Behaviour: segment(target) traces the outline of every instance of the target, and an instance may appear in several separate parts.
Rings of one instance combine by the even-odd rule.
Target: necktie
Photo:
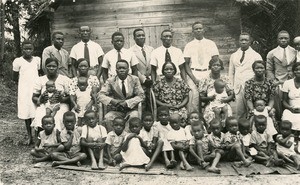
[[[171,61],[170,52],[169,54],[168,49],[166,49],[165,58],[165,62],[173,62]]]
[[[62,60],[62,56],[60,52],[60,50],[57,50],[58,55],[56,56],[58,56],[57,58],[61,64]]]
[[[88,43],[83,44],[85,45],[84,50],[84,57],[88,62],[90,65],[90,61],[89,50],[87,44]]]
[[[287,61],[286,48],[284,48],[283,57],[282,63],[286,65],[287,65]]]
[[[243,51],[241,59],[240,58],[240,63],[242,63],[245,57],[245,51]]]
[[[141,50],[143,55],[145,59],[146,60],[147,60],[146,55],[146,53],[143,47]]]
[[[118,54],[118,60],[117,61],[121,60],[121,57],[120,50],[117,50]]]
[[[125,87],[124,80],[122,80],[122,93],[124,96],[125,98],[126,96],[126,91]]]

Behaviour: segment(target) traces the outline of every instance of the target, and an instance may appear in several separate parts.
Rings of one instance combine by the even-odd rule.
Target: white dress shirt
[[[98,65],[98,58],[104,54],[104,53],[100,45],[93,41],[89,40],[87,43],[87,46],[89,50],[90,66],[93,67],[97,65]],[[84,58],[84,51],[85,43],[81,41],[80,42],[73,46],[70,53],[70,57],[75,59],[77,60],[81,58]]]
[[[165,62],[165,59],[166,49],[168,49],[168,53],[169,51],[171,57],[171,61],[175,64],[177,71],[177,72],[175,75],[175,77],[179,77],[180,79],[180,74],[179,65],[183,64],[185,62],[183,56],[181,49],[177,48],[172,46],[168,48],[163,47],[165,46],[160,46],[153,51],[151,55],[151,59],[150,64],[157,67],[157,75],[160,76],[162,75],[162,67]]]
[[[116,75],[116,63],[118,60],[118,51],[115,49],[113,49],[104,55],[104,57],[102,65],[103,68],[107,68],[108,70],[108,75],[111,76]],[[131,67],[136,65],[139,63],[136,57],[133,53],[133,52],[128,49],[122,48],[120,51],[121,59],[126,60],[129,64]],[[131,75],[131,68],[129,68],[129,72]]]
[[[191,58],[190,67],[195,69],[199,69],[203,70],[204,69],[208,69],[209,61],[211,60],[212,56],[219,55],[219,52],[217,47],[215,43],[211,40],[203,38],[204,39],[200,40],[195,39],[187,44],[184,49],[184,57],[187,58]]]

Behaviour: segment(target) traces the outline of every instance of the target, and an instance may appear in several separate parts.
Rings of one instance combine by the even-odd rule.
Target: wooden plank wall
[[[112,47],[111,42],[111,36],[113,32],[121,30],[131,29],[135,27],[153,27],[169,25],[174,32],[174,46],[183,49],[186,43],[193,39],[191,32],[191,25],[196,21],[202,22],[206,27],[206,32],[205,37],[215,41],[219,49],[223,61],[227,64],[229,59],[230,54],[236,50],[237,38],[240,32],[240,8],[234,4],[234,0],[74,0],[65,0],[63,4],[56,10],[52,24],[52,31],[62,31],[65,35],[65,43],[64,47],[69,51],[73,45],[77,43],[80,39],[78,35],[78,28],[82,25],[87,25],[93,28],[92,39],[101,45],[105,52],[109,51]],[[161,42],[151,45],[154,47],[160,46]],[[125,40],[125,42],[132,43],[132,41]],[[157,35],[158,40],[161,36]],[[129,38],[133,36],[128,35]]]

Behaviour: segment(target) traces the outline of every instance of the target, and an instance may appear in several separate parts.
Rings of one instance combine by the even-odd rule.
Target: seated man
[[[144,98],[144,92],[141,85],[138,77],[128,74],[129,69],[129,65],[127,61],[122,59],[116,62],[116,71],[117,75],[115,75],[108,79],[102,88],[98,95],[98,101],[102,102],[104,105],[108,105],[108,112],[104,118],[106,122],[106,128],[108,132],[112,131],[112,121],[117,117],[125,117],[125,119],[133,118],[134,117],[138,117],[138,113],[137,108],[138,103],[142,102]],[[128,121],[125,126],[125,130],[128,130]]]

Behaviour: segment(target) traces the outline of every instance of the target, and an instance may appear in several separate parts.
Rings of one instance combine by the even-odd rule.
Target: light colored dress
[[[274,123],[272,119],[269,115],[267,108],[265,108],[263,112],[259,112],[256,110],[253,111],[254,115],[259,116],[257,115],[262,115],[266,117],[267,119],[267,125],[266,130],[265,132],[270,135],[272,136],[276,134],[277,134],[277,130],[275,128]],[[256,128],[254,124],[253,126],[253,130],[256,130]]]
[[[295,86],[294,79],[290,79],[290,80],[285,81],[283,85],[282,91],[288,93],[289,102],[289,105],[295,108],[300,108],[300,87],[298,90]],[[291,122],[292,124],[292,129],[295,130],[300,131],[300,121],[299,123],[300,117],[300,113],[292,113],[290,110],[286,109],[283,111],[282,120],[287,120]]]
[[[200,81],[198,85],[198,90],[200,94],[204,94],[208,96],[211,92],[215,91],[214,86],[215,79],[212,78],[210,73],[210,75]],[[211,120],[215,119],[215,115],[211,106],[207,105],[209,106],[206,106],[203,113],[206,123],[209,124]],[[223,75],[221,75],[220,78],[222,80],[226,83],[226,91],[232,90],[233,89],[228,77],[229,76]],[[228,117],[231,116],[232,116],[232,110],[228,103]]]
[[[63,121],[63,114],[68,111],[69,111],[69,105],[65,103],[60,103],[60,109],[56,114],[54,118],[55,120],[55,128],[59,130],[60,131],[64,128]],[[71,80],[67,77],[59,74],[55,82],[56,89],[64,94],[69,94],[69,90],[68,86]],[[45,74],[45,76],[39,77],[36,82],[33,89],[33,93],[38,94],[42,94],[46,89],[46,82],[50,80],[48,78]],[[46,109],[44,104],[41,104],[36,110],[36,115],[34,121],[33,119],[32,127],[41,127],[41,120],[46,114]]]
[[[18,89],[18,117],[21,119],[27,119],[34,118],[35,116],[36,105],[32,102],[32,95],[34,83],[35,81],[38,77],[38,71],[40,68],[40,62],[42,60],[38,57],[33,57],[31,62],[29,62],[22,57],[18,58],[16,58],[13,62],[13,71],[18,72],[19,72]]]
[[[121,151],[121,154],[124,161],[124,164],[128,164],[134,166],[138,166],[142,165],[147,164],[149,163],[150,159],[144,152],[141,145],[140,140],[137,138],[135,137],[131,139],[128,144],[128,148],[125,152]],[[125,139],[129,136],[127,134],[127,136]]]
[[[80,108],[80,112],[76,115],[81,118],[84,117],[84,113],[86,112],[86,107],[91,100],[92,99],[91,94],[91,89],[89,88],[88,90],[88,88],[84,91],[80,91],[78,88],[75,92],[77,100],[77,104],[78,104]]]

